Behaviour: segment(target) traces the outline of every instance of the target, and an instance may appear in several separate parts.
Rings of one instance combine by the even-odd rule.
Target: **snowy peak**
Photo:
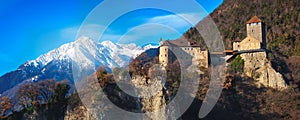
[[[106,41],[104,41],[100,43],[102,45],[107,48],[114,49],[121,49],[121,46],[118,45],[113,43],[114,42],[112,42],[108,40]]]
[[[142,48],[146,49],[157,48],[159,47],[159,44],[147,44],[149,45],[146,45]]]
[[[69,80],[70,83],[74,83],[74,78],[73,74],[77,74],[73,71],[74,66],[80,66],[81,68],[89,70],[89,69],[98,67],[103,66],[110,70],[116,67],[125,67],[129,65],[129,61],[148,49],[153,48],[153,46],[149,45],[142,47],[135,44],[122,44],[114,43],[110,41],[103,41],[99,43],[87,37],[81,37],[75,41],[65,44],[56,49],[51,50],[47,53],[40,56],[34,60],[30,60],[23,64],[16,70],[8,73],[0,77],[0,94],[7,94],[11,93],[10,90],[14,91],[16,86],[18,86],[27,82],[32,82],[36,81],[49,79],[64,80]]]
[[[69,55],[70,55],[72,50],[74,46],[73,44],[75,43],[72,42],[70,43],[65,44],[60,47],[40,56],[35,60],[31,60],[26,62],[25,65],[27,64],[28,65],[32,65],[36,67],[43,67],[49,63],[50,62],[54,60],[60,60],[69,59]]]
[[[25,63],[25,66],[30,66],[39,67],[41,68],[45,66],[49,63],[54,60],[68,60],[81,59],[90,60],[85,63],[94,62],[101,64],[99,65],[104,65],[110,67],[110,68],[117,67],[123,67],[127,65],[130,59],[135,57],[147,50],[152,48],[156,48],[159,46],[154,46],[150,44],[143,47],[139,46],[133,43],[129,44],[122,44],[114,43],[108,40],[107,41],[103,41],[99,43],[87,37],[79,37],[75,42],[71,42],[63,45],[62,46],[47,53],[38,57],[36,60],[32,60]],[[81,60],[74,60],[77,61],[83,61]]]

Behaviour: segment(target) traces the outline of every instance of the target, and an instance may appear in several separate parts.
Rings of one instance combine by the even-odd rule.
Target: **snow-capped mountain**
[[[94,65],[93,67],[105,66],[107,69],[111,69],[115,67],[126,67],[129,63],[130,59],[135,57],[145,51],[151,48],[156,48],[159,46],[154,46],[150,44],[143,47],[138,46],[134,44],[116,44],[110,41],[104,41],[99,43],[90,39],[87,37],[82,37],[74,42],[69,43],[65,44],[60,47],[38,57],[37,59],[28,61],[20,66],[17,70],[8,73],[0,77],[0,94],[4,92],[22,83],[48,79],[65,80],[65,79],[69,80],[71,84],[73,84],[72,65],[78,65],[82,67],[90,67]]]

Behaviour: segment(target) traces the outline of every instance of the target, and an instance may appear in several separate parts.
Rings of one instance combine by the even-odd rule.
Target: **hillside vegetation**
[[[299,70],[300,66],[300,47],[300,4],[299,0],[287,0],[289,1],[281,0],[224,0],[223,4],[221,5],[209,15],[213,19],[217,26],[223,39],[226,49],[232,49],[232,42],[238,39],[243,40],[246,36],[246,22],[252,17],[256,15],[266,23],[267,35],[267,49],[271,51],[269,51],[268,56],[272,63],[274,68],[285,76],[286,79],[299,86],[300,80]],[[192,28],[183,35],[189,39],[194,39],[198,41],[203,44],[203,41],[200,35],[195,28]]]
[[[300,4],[299,0],[291,0],[287,1],[279,0],[224,0],[224,2],[215,10],[209,15],[214,21],[218,28],[222,37],[226,49],[232,49],[232,42],[235,40],[243,40],[246,36],[246,22],[255,15],[257,16],[266,23],[267,35],[267,40],[268,58],[271,62],[273,67],[279,72],[283,74],[289,85],[289,89],[283,91],[279,91],[268,88],[257,88],[254,79],[246,77],[240,72],[236,72],[236,70],[242,71],[238,64],[244,63],[239,58],[235,58],[235,62],[231,63],[224,87],[222,94],[216,106],[205,119],[288,119],[299,119],[300,91],[299,93],[300,77],[300,11]],[[202,47],[206,47],[202,38],[197,29],[191,27],[183,36],[188,39],[192,39],[198,41]],[[198,101],[194,103],[201,105],[208,88],[209,80],[204,78],[200,83],[200,88],[198,94]],[[189,109],[184,116],[189,119],[194,114],[189,114],[198,109],[194,107]],[[198,25],[199,26],[206,21],[201,21]]]

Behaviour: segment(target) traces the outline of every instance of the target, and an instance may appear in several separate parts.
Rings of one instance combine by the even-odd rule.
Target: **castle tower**
[[[169,51],[169,47],[167,45],[163,44],[159,47],[159,63],[163,65],[165,68],[169,62],[169,53],[168,55]]]
[[[266,31],[264,22],[256,16],[253,17],[248,21],[246,27],[247,25],[247,36],[250,36],[260,41],[261,43],[261,48],[266,48]]]
[[[160,37],[160,41],[159,42],[160,46],[164,44],[163,43],[162,37]]]

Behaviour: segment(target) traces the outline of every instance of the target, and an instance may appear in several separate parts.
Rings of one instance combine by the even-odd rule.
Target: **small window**
[[[167,57],[166,53],[165,56],[166,57]]]
[[[193,48],[190,49],[193,50]]]
[[[251,31],[252,32],[254,32],[253,28]]]

